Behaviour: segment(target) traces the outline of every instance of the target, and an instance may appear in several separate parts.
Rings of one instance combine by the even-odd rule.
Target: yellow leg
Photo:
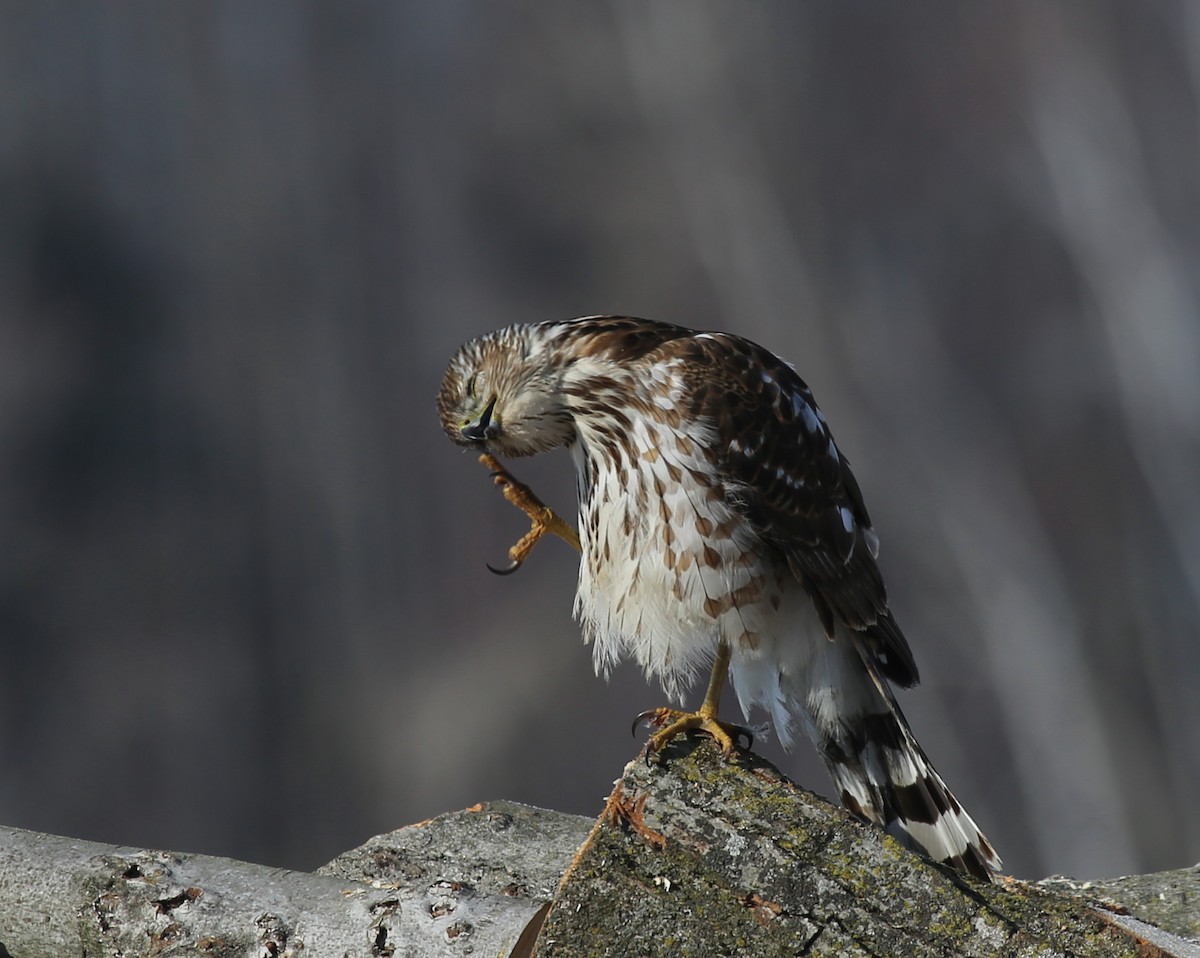
[[[717,717],[720,697],[731,658],[731,647],[723,640],[719,645],[704,699],[698,711],[690,712],[664,707],[649,710],[636,717],[635,726],[643,721],[659,729],[649,739],[646,746],[647,757],[657,753],[674,738],[689,731],[700,730],[711,736],[727,757],[735,751],[738,737],[745,737],[751,746],[753,739],[751,732],[743,727],[719,721]]]
[[[490,469],[495,484],[501,488],[506,499],[524,512],[531,519],[531,529],[509,551],[510,567],[503,569],[488,568],[498,574],[510,574],[520,568],[537,542],[548,533],[556,534],[574,547],[577,551],[581,550],[580,540],[574,527],[541,501],[527,485],[517,480],[491,454],[483,453],[478,461]]]

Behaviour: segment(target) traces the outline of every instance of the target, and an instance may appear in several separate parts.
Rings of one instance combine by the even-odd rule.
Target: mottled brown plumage
[[[806,384],[786,362],[743,338],[623,317],[590,317],[502,329],[467,343],[449,365],[437,402],[442,425],[453,440],[505,456],[531,455],[564,445],[576,464],[582,558],[576,608],[599,671],[606,672],[623,656],[631,657],[675,699],[718,650],[728,650],[730,675],[745,712],[758,705],[769,713],[785,747],[803,730],[822,753],[848,807],[936,858],[983,877],[1000,861],[924,757],[887,684],[914,685],[919,677],[907,642],[892,616],[877,561],[878,541],[857,483]],[[705,700],[712,719],[724,669],[722,663]]]

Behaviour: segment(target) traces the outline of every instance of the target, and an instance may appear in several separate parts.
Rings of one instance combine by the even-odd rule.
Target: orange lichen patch
[[[752,892],[739,897],[738,902],[746,907],[751,909],[755,920],[765,927],[778,918],[786,914],[784,907],[778,903],[763,899],[758,893]]]
[[[649,827],[644,821],[644,811],[648,796],[645,792],[631,800],[626,794],[620,782],[608,799],[600,819],[611,825],[631,831],[657,850],[665,849],[667,841],[665,835]]]
[[[464,811],[476,813],[484,810],[484,803],[478,803],[465,809]]]

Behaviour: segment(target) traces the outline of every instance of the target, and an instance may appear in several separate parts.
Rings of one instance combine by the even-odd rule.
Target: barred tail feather
[[[899,709],[853,717],[819,745],[839,792],[842,803],[855,814],[882,827],[907,846],[979,878],[988,879],[1002,865],[991,845],[942,780],[913,737]]]
[[[735,655],[732,669],[735,688],[745,712],[756,705],[771,713],[776,734],[788,750],[802,729],[816,746],[834,779],[841,802],[853,813],[884,828],[906,846],[981,879],[988,879],[1002,864],[991,845],[942,780],[917,743],[887,683],[868,649],[859,647],[858,634],[846,628],[833,641],[823,638],[807,648],[807,654],[779,668],[771,656]]]
[[[863,697],[843,696],[843,704],[861,706],[842,713],[831,723],[817,722],[817,745],[838,787],[842,803],[854,813],[881,826],[908,847],[986,881],[1001,867],[1001,860],[983,834],[946,785],[916,741],[885,679],[868,655],[863,655]]]

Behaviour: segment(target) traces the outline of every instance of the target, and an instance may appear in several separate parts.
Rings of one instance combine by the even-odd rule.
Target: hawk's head
[[[537,326],[523,325],[510,327],[476,338],[463,345],[447,367],[437,401],[442,428],[458,444],[479,446],[506,457],[528,456],[570,443],[575,437],[574,423],[563,396],[562,381],[566,365],[559,346]]]

